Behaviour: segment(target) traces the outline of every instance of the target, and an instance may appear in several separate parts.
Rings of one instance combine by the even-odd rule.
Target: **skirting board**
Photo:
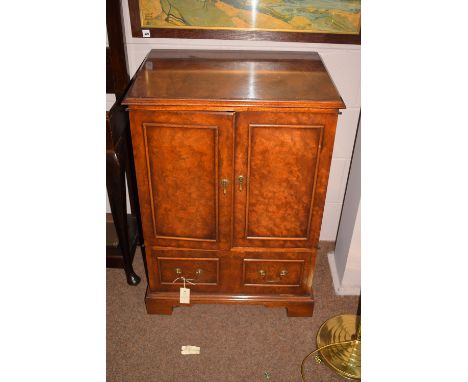
[[[332,277],[334,289],[336,294],[341,296],[348,295],[360,295],[361,286],[342,286],[339,280],[335,259],[334,252],[328,252],[328,257],[329,265]]]

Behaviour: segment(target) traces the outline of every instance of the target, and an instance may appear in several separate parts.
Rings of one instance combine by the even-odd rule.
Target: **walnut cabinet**
[[[152,50],[136,74],[124,101],[128,105],[148,270],[148,285],[146,303],[148,313],[170,314],[174,306],[180,306],[179,293],[183,277],[192,280],[190,304],[205,303],[259,304],[272,307],[286,307],[289,316],[307,316],[312,314],[314,301],[312,283],[338,113],[345,106],[317,53],[271,53]]]

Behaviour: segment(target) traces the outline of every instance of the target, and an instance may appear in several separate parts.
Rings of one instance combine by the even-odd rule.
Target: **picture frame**
[[[265,29],[245,28],[225,28],[219,27],[207,28],[180,26],[176,25],[169,27],[160,26],[156,27],[146,26],[142,26],[140,6],[141,1],[150,1],[161,2],[162,0],[128,0],[131,26],[132,36],[138,38],[171,38],[194,39],[248,40],[253,41],[305,42],[316,43],[349,44],[360,45],[361,41],[360,24],[360,10],[359,13],[359,32],[349,33],[325,33],[306,31]],[[213,3],[224,0],[189,0],[203,4],[207,2]],[[177,12],[176,16],[172,16],[177,24]],[[167,2],[171,0],[164,0]]]

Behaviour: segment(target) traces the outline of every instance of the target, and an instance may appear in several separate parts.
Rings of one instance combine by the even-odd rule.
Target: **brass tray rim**
[[[330,318],[323,323],[322,324],[317,332],[316,341],[316,346],[321,360],[329,367],[341,376],[347,379],[352,380],[361,380],[361,378],[353,375],[351,375],[337,368],[328,361],[323,355],[320,349],[319,348],[319,336],[323,327],[330,321],[338,317],[342,316],[346,316],[361,317],[353,314],[340,314]]]

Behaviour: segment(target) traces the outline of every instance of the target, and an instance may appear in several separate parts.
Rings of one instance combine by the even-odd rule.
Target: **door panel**
[[[151,191],[153,195],[155,236],[159,238],[189,240],[216,241],[218,224],[216,209],[217,205],[216,201],[218,170],[216,165],[218,149],[218,126],[175,125],[160,123],[144,123],[143,125],[147,148]]]
[[[328,131],[334,128],[330,122],[330,115],[323,115],[299,113],[272,113],[250,112],[240,114],[237,120],[236,128],[235,171],[236,186],[234,190],[234,229],[233,236],[234,246],[247,247],[294,247],[301,248],[314,246],[319,233],[322,218],[319,206],[324,202],[334,136]],[[238,178],[241,174],[244,178],[242,190]]]
[[[220,185],[221,179],[230,179],[232,174],[233,140],[233,113],[174,112],[136,111],[131,113],[132,123],[132,135],[140,194],[140,202],[144,207],[142,216],[145,238],[151,245],[184,247],[210,249],[227,249],[230,244],[231,193],[229,187],[225,194]]]
[[[247,162],[247,176],[248,180],[246,207],[246,238],[257,238],[282,239],[287,238],[302,240],[307,239],[309,228],[309,218],[318,157],[317,153],[321,139],[322,126],[309,126],[303,125],[295,126],[267,125],[249,124],[249,152]]]

